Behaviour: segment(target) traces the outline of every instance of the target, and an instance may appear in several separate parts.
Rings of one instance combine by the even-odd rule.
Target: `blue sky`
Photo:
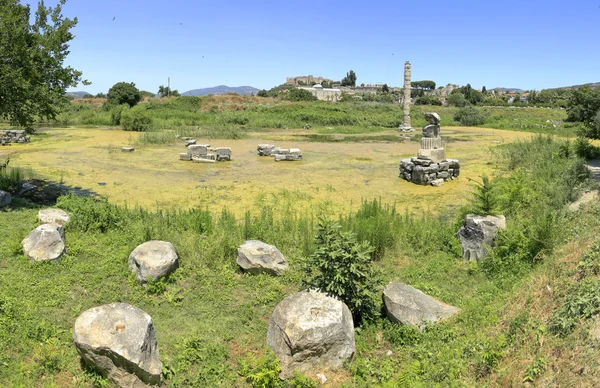
[[[83,72],[92,85],[74,88],[94,93],[107,91],[110,86],[119,81],[135,82],[139,88],[154,92],[171,77],[172,87],[181,91],[225,84],[231,86],[248,85],[267,89],[285,82],[286,76],[316,74],[339,81],[351,68],[357,73],[358,83],[386,83],[394,86],[402,84],[402,69],[405,61],[410,60],[413,66],[413,80],[432,79],[439,85],[471,83],[475,88],[500,86],[537,89],[600,81],[600,0],[539,0],[367,1],[224,0],[218,1],[166,0],[68,0],[63,14],[79,19],[68,63]]]

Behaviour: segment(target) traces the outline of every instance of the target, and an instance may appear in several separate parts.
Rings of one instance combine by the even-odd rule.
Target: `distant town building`
[[[301,86],[312,86],[316,84],[322,84],[324,83],[333,84],[334,81],[323,77],[314,77],[311,75],[306,76],[288,77],[286,79],[286,84],[292,85],[296,87]]]
[[[324,88],[321,84],[317,84],[311,87],[303,86],[299,86],[298,89],[302,89],[310,91],[318,100],[334,102],[340,101],[342,97],[342,90],[335,88]]]

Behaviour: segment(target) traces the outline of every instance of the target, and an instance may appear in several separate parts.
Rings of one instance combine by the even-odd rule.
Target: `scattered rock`
[[[62,225],[52,224],[44,224],[39,226],[31,232],[28,235],[22,242],[24,254],[34,261],[39,261],[58,260],[65,252],[64,230]]]
[[[493,246],[494,240],[497,234],[498,230],[506,229],[506,221],[504,216],[482,216],[470,214],[465,217],[464,225],[459,229],[458,236],[461,242],[463,255],[464,259],[470,261],[477,261],[483,259],[487,254],[487,246]]]
[[[275,149],[275,145],[269,144],[259,144],[257,147],[258,155],[261,156],[271,156],[274,149]]]
[[[26,143],[30,142],[30,137],[27,135],[25,130],[0,130],[0,145],[5,146],[9,146],[13,143]]]
[[[257,240],[248,240],[241,245],[238,249],[237,262],[244,271],[254,274],[265,272],[274,275],[281,275],[287,270],[289,266],[287,261],[283,255],[276,247]]]
[[[186,140],[184,144],[185,144],[186,147],[190,146],[188,145],[192,145],[196,144],[197,141],[192,139],[193,140]]]
[[[122,152],[132,152],[136,149],[133,147],[122,147]]]
[[[37,186],[27,182],[26,182],[24,183],[23,183],[22,187],[18,194],[19,195],[21,195],[33,190],[34,190],[38,187]],[[81,172],[80,175],[83,175]]]
[[[441,179],[436,179],[431,181],[430,184],[432,186],[438,187],[443,185],[444,183],[444,179],[443,179],[439,178]],[[447,176],[447,173],[446,174]]]
[[[385,287],[383,291],[383,300],[387,316],[394,322],[408,325],[412,325],[422,330],[426,324],[433,323],[452,316],[459,312],[457,308],[443,303],[425,294],[421,291],[409,285],[393,282]]]
[[[192,157],[191,154],[187,153],[179,153],[180,160],[183,160],[190,161]]]
[[[52,208],[48,209],[43,209],[38,212],[38,220],[40,224],[49,224],[66,225],[70,219],[70,216],[64,211],[60,209],[56,208]]]
[[[287,378],[292,377],[295,371],[303,373],[329,368],[334,369],[342,367],[343,363],[352,357],[355,351],[354,329],[351,312],[344,303],[323,293],[315,291],[302,291],[285,298],[277,305],[270,319],[267,334],[267,343],[280,359],[281,369],[280,378]]]
[[[139,283],[146,284],[148,278],[154,281],[168,275],[176,270],[178,266],[178,256],[172,243],[163,241],[149,241],[140,245],[133,250],[129,257],[129,269],[134,272]]]
[[[7,206],[11,203],[12,199],[10,193],[0,190],[0,207],[4,207]]]
[[[325,375],[323,374],[316,374],[317,379],[318,379],[320,384],[322,385],[326,383],[327,381],[327,379]]]
[[[133,306],[122,303],[113,303],[92,308],[82,313],[75,321],[73,331],[73,338],[76,348],[82,359],[86,364],[96,369],[99,373],[108,378],[119,387],[144,387],[148,384],[161,384],[162,364],[159,357],[158,346],[152,319],[147,313]]]

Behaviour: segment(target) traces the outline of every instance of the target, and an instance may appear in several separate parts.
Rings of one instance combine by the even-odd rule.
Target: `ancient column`
[[[404,83],[403,110],[403,123],[399,126],[399,131],[404,132],[413,132],[414,130],[411,125],[410,111],[411,91],[411,65],[409,61],[406,61],[404,68]]]

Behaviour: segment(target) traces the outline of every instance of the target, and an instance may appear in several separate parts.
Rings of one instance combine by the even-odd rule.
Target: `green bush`
[[[111,122],[111,124],[116,126],[121,124],[121,119],[123,112],[124,112],[130,109],[128,104],[121,104],[123,105],[118,105],[114,107],[110,110]]]
[[[441,106],[442,104],[443,103],[436,98],[432,96],[428,95],[423,95],[425,96],[418,97],[415,101],[415,105],[432,105]]]
[[[468,107],[458,110],[454,116],[454,120],[458,122],[464,126],[475,126],[484,124],[486,118],[481,112],[481,111],[476,108],[472,107]]]
[[[146,108],[142,107],[135,107],[131,109],[125,110],[121,113],[121,117],[120,122],[123,129],[127,131],[135,131],[142,132],[147,131],[151,129],[153,120]]]
[[[559,307],[553,314],[549,322],[549,328],[552,333],[561,337],[565,337],[572,333],[575,328],[578,321],[583,320],[590,319],[600,313],[600,280],[594,280],[577,284],[570,290]]]
[[[319,229],[316,241],[317,249],[305,264],[307,277],[304,281],[305,286],[320,290],[340,299],[348,306],[352,313],[356,326],[364,321],[373,321],[378,315],[376,304],[376,293],[381,284],[381,279],[372,266],[371,254],[373,250],[368,242],[358,243],[355,234],[350,232],[342,232],[339,224],[321,216],[319,220]]]
[[[293,101],[310,101],[318,99],[309,91],[304,89],[299,89],[295,88],[290,90],[287,94],[287,99]]]
[[[0,190],[6,191],[11,193],[15,193],[21,190],[23,182],[24,176],[23,171],[18,168],[13,168],[8,166],[10,159],[7,158],[4,163],[0,163]]]

